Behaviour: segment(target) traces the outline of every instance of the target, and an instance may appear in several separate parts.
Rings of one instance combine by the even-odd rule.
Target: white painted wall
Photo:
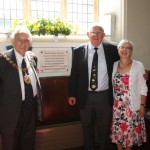
[[[113,42],[118,41],[123,38],[124,22],[123,20],[124,16],[123,14],[124,6],[123,4],[124,0],[100,0],[99,4],[100,6],[99,11],[100,23],[105,29],[105,23],[103,21],[103,17],[105,17],[105,14],[113,14],[115,16],[115,20],[114,24],[115,28],[115,34],[113,39],[111,40],[115,41]]]
[[[126,0],[127,2],[127,17],[126,36],[129,40],[133,41],[134,45],[134,47],[133,58],[134,58],[143,62],[146,68],[150,69],[150,31],[150,0]]]
[[[122,39],[125,38],[130,40],[133,42],[134,46],[133,58],[140,61],[144,63],[145,68],[150,69],[150,63],[149,59],[150,55],[150,37],[149,39],[150,31],[150,15],[149,17],[150,11],[150,0],[100,0],[100,20],[104,15],[108,13],[112,13],[116,16],[115,27],[115,33],[113,41],[118,42]],[[100,24],[104,24],[101,21]]]

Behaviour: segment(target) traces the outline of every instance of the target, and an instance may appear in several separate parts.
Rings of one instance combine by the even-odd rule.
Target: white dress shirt
[[[26,55],[23,57],[15,50],[14,50],[17,62],[17,65],[21,68],[23,58],[24,58],[27,66],[29,66],[28,71],[31,82],[31,83],[33,90],[33,96],[36,96],[37,94],[37,90],[36,81],[37,83],[36,79],[35,74],[32,68],[33,67],[31,67]],[[20,80],[22,95],[22,100],[25,100],[25,85],[24,84],[22,70],[20,69],[18,69]]]
[[[98,49],[97,51],[98,55],[98,88],[94,91],[101,91],[105,90],[109,88],[108,81],[108,77],[107,68],[106,61],[105,57],[104,50],[102,43],[97,47]],[[89,41],[88,52],[88,63],[89,79],[89,83],[90,83],[91,74],[91,70],[92,66],[93,56],[95,52],[95,51],[94,47],[95,48]],[[91,91],[90,85],[89,85],[89,89],[87,90]]]

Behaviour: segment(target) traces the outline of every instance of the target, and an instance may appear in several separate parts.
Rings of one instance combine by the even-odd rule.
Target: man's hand
[[[76,98],[74,97],[69,97],[68,100],[69,105],[74,106],[76,103]]]

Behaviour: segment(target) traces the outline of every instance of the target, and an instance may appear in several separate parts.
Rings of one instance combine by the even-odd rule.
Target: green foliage
[[[33,35],[52,35],[59,36],[57,35],[61,34],[65,36],[67,36],[71,34],[71,33],[75,33],[78,31],[72,31],[77,28],[76,27],[72,27],[74,26],[70,23],[64,22],[62,21],[58,18],[51,19],[49,18],[38,18],[38,19],[31,21],[23,21],[22,24],[26,25],[32,34]],[[14,29],[17,25],[18,23],[16,18],[13,23],[13,27]]]

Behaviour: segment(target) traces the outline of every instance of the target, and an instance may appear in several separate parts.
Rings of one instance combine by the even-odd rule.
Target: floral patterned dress
[[[130,109],[131,103],[129,83],[129,79],[130,77],[129,73],[122,75],[118,72],[117,71],[113,79],[114,92],[114,96],[113,117],[111,131],[111,136],[112,142],[118,144],[122,144],[124,148],[125,147],[131,147],[134,145],[138,145],[138,146],[142,145],[142,142],[146,142],[146,132],[144,120],[144,117],[139,117],[138,114],[139,111],[134,112]]]

